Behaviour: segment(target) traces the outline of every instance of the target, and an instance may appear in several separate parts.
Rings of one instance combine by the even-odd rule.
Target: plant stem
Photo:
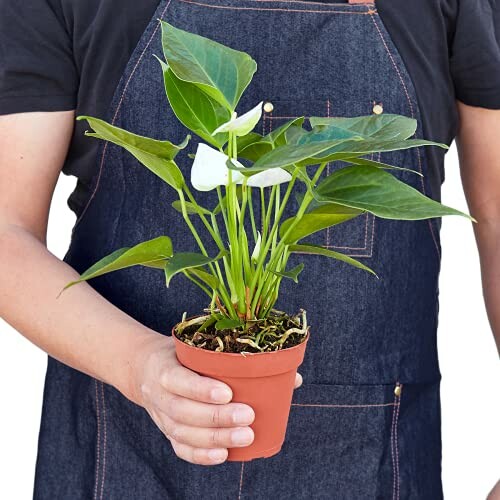
[[[270,274],[272,275],[271,271],[275,270],[276,262],[281,256],[287,244],[285,242],[288,236],[300,221],[310,203],[313,199],[313,195],[308,191],[306,191],[294,221],[290,225],[285,234],[281,238],[279,243],[273,251],[269,262],[264,272],[265,274],[265,279],[260,281],[259,286],[253,297],[251,312],[254,313],[259,300],[265,298],[261,294],[265,283],[268,279]],[[298,174],[298,167],[296,167],[293,174],[286,193],[283,202],[277,222],[280,220],[290,193]],[[326,162],[320,164],[311,182],[314,186],[327,164]],[[277,223],[273,225],[272,233],[277,230]],[[267,255],[268,247],[265,252]]]

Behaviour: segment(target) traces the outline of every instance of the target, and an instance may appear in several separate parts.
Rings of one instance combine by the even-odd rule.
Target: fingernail
[[[247,425],[253,422],[254,417],[253,412],[247,409],[240,408],[242,409],[237,409],[233,412],[232,417],[233,422],[234,424],[243,425]]]
[[[248,428],[246,429],[240,429],[236,430],[231,433],[231,440],[234,445],[239,446],[245,446],[250,444],[253,440],[253,432]]]
[[[208,451],[208,455],[210,459],[213,463],[221,463],[225,461],[227,456],[227,454],[225,450],[216,449],[212,449]]]
[[[228,389],[223,387],[219,387],[219,388],[212,389],[211,393],[211,397],[212,401],[216,402],[223,403],[229,402],[232,396],[231,391]]]

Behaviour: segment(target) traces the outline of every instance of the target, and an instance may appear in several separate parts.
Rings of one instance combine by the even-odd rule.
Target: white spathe
[[[262,113],[263,100],[259,104],[249,111],[238,117],[237,116],[236,112],[234,112],[230,120],[219,126],[212,134],[213,136],[222,132],[232,132],[237,136],[242,136],[246,135],[254,129],[261,117]]]
[[[262,188],[271,186],[291,181],[292,176],[285,170],[281,168],[273,168],[258,173],[252,176],[248,179],[247,186],[252,187],[258,187]]]
[[[210,191],[221,185],[227,186],[229,182],[229,170],[226,165],[229,156],[203,143],[199,143],[191,171],[191,182],[194,188],[200,191]],[[232,176],[233,182],[242,183],[243,179],[243,175],[233,169]],[[240,162],[233,160],[235,164],[243,169],[244,167]]]
[[[262,239],[261,234],[262,233],[258,232],[258,235],[254,250],[253,251],[251,257],[252,262],[256,263],[259,257],[260,253]]]
[[[194,188],[200,191],[210,191],[221,185],[227,186],[229,182],[229,170],[226,164],[229,157],[223,153],[203,143],[199,143],[192,167],[191,172],[191,182]],[[252,187],[267,187],[286,182],[291,181],[291,175],[283,169],[279,168],[275,168],[260,172],[247,178],[247,186]],[[243,184],[244,177],[238,170],[232,170],[232,182],[238,184]],[[232,163],[242,170],[246,167],[238,161],[233,159]]]

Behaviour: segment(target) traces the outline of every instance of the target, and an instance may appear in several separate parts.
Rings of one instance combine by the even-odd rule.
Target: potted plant
[[[283,278],[297,281],[304,264],[291,268],[287,266],[290,254],[298,253],[318,255],[348,264],[375,275],[374,271],[352,257],[303,241],[309,235],[352,219],[366,212],[388,219],[415,220],[454,214],[470,217],[429,198],[392,175],[390,170],[408,170],[367,159],[367,155],[428,145],[447,147],[427,140],[413,139],[417,124],[415,119],[388,114],[343,118],[310,117],[308,128],[304,117],[291,119],[265,136],[253,131],[262,114],[263,101],[241,115],[235,113],[238,103],[257,69],[256,63],[249,55],[162,22],[164,59],[160,61],[168,101],[179,121],[201,139],[194,154],[178,163],[177,156],[186,149],[191,139],[189,134],[181,144],[139,136],[92,117],[83,117],[93,130],[86,135],[114,143],[124,148],[177,192],[178,198],[173,205],[180,213],[199,250],[195,252],[174,252],[171,239],[165,235],[116,251],[101,259],[65,288],[104,274],[135,265],[153,267],[164,273],[167,287],[177,275],[182,275],[206,293],[208,307],[203,311],[189,311],[194,317],[182,317],[172,330],[179,362],[196,372],[222,380],[232,388],[235,401],[247,403],[255,409],[255,439],[251,446],[229,450],[229,460],[249,460],[278,453],[284,440],[296,372],[303,359],[309,336],[309,328],[305,311],[279,312],[275,308]],[[191,160],[191,185],[196,190],[214,192],[212,207],[201,206],[182,174]],[[290,213],[290,201],[301,185],[296,212]],[[324,168],[333,161],[342,161],[342,167],[328,173]],[[207,238],[218,250],[212,254],[207,251]],[[196,218],[205,232],[201,234],[193,222]]]

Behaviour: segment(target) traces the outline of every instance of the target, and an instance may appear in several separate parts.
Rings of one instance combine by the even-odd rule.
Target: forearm
[[[500,220],[492,220],[487,217],[479,218],[479,223],[474,225],[474,229],[480,257],[482,279],[483,291],[487,313],[494,336],[499,354],[500,354],[500,288],[498,285],[500,281]]]
[[[23,335],[53,357],[70,366],[112,385],[129,397],[131,392],[130,385],[134,356],[141,346],[159,334],[145,327],[110,303],[84,282],[66,291],[57,299],[58,294],[65,284],[79,276],[73,269],[50,253],[42,242],[23,228],[11,225],[0,229],[0,315]]]

